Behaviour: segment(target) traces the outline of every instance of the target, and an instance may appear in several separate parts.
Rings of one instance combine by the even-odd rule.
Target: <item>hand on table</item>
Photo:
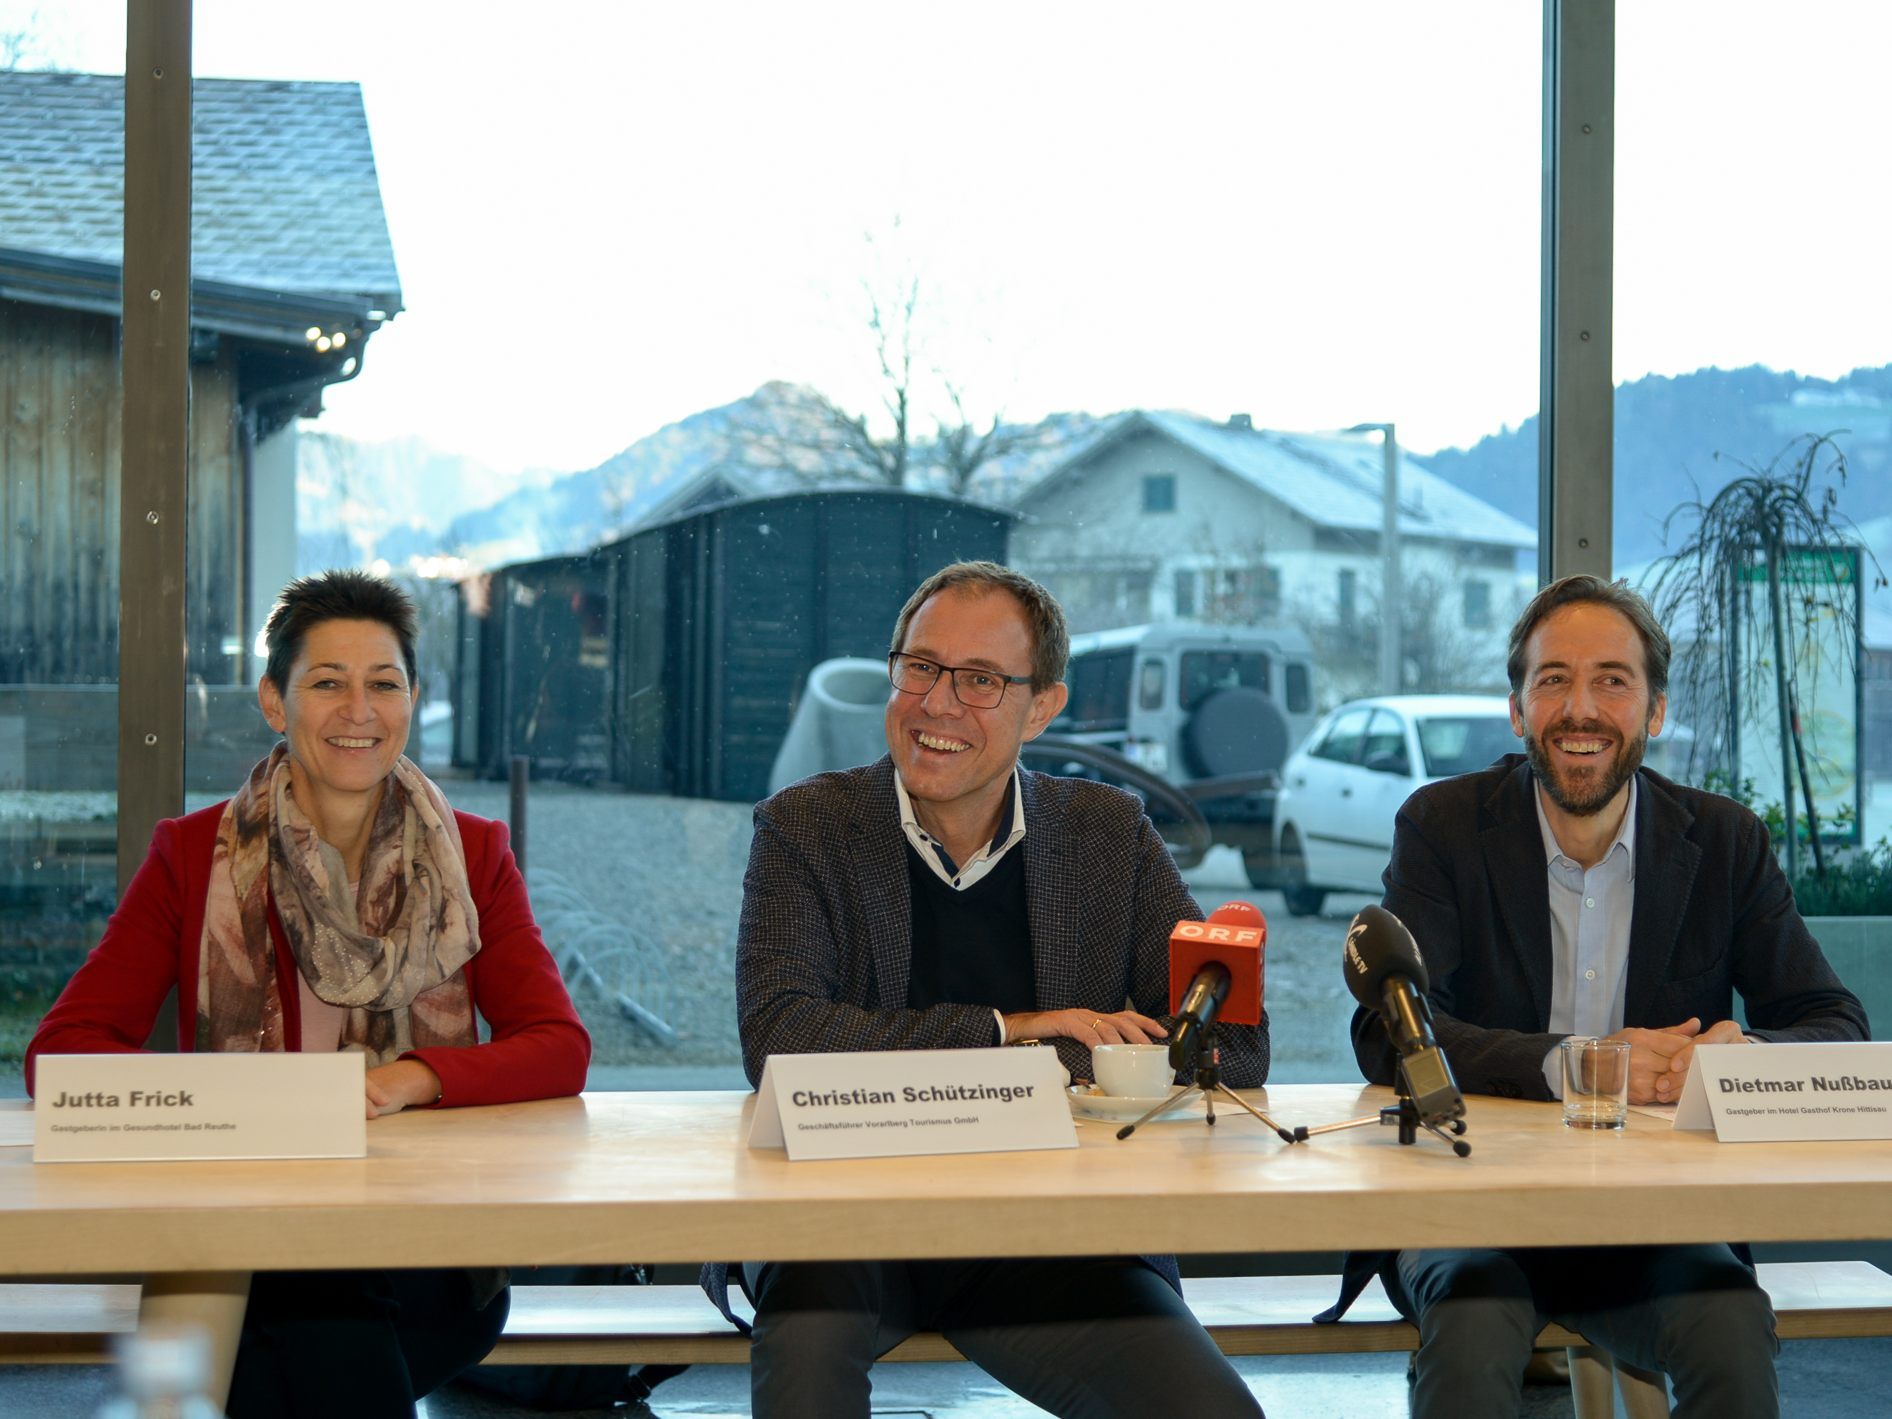
[[[1695,1049],[1701,1045],[1730,1044],[1745,1044],[1751,1042],[1739,1024],[1731,1019],[1721,1021],[1693,1036],[1683,1048],[1670,1057],[1668,1072],[1656,1079],[1656,1092],[1659,1102],[1669,1103],[1679,1101]]]
[[[1626,1040],[1631,1044],[1629,1102],[1669,1104],[1679,1101],[1696,1044],[1743,1043],[1747,1037],[1733,1020],[1724,1020],[1704,1031],[1697,1016],[1674,1026],[1657,1029],[1626,1028],[1608,1038]]]
[[[1021,1012],[1004,1016],[1005,1040],[1069,1038],[1092,1049],[1101,1044],[1160,1042],[1167,1038],[1167,1031],[1158,1021],[1129,1010],[1107,1013],[1082,1008],[1047,1012]]]
[[[442,1086],[438,1076],[428,1065],[418,1059],[401,1059],[366,1071],[366,1117],[370,1119],[395,1113],[410,1105],[425,1105],[435,1103],[442,1095]]]

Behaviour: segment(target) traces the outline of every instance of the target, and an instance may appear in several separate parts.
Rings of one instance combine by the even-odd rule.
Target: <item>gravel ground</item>
[[[597,985],[578,980],[573,995],[594,1039],[593,1087],[740,1084],[733,987],[734,940],[750,834],[750,811],[747,805],[656,797],[536,782],[528,794],[527,875],[548,941],[560,959],[587,922],[603,928],[580,948],[613,991],[621,990],[660,1016],[678,1032],[676,1044],[667,1047],[630,1022]],[[1340,955],[1347,919],[1367,898],[1334,897],[1321,918],[1291,919],[1278,894],[1249,890],[1234,852],[1219,848],[1185,877],[1205,911],[1234,896],[1253,900],[1270,923],[1266,987],[1273,1032],[1273,1078],[1280,1082],[1346,1081],[1357,1077],[1346,1035],[1353,1005],[1340,979]],[[455,807],[484,816],[507,817],[505,784],[456,779],[442,784]],[[559,884],[579,893],[591,909],[584,913],[565,906]]]
[[[734,943],[750,835],[748,805],[632,794],[535,782],[527,798],[527,877],[542,930],[572,985],[574,999],[593,1038],[593,1087],[631,1083],[606,1071],[630,1068],[724,1067],[739,1064],[733,980]],[[441,780],[454,807],[486,817],[508,818],[508,790],[504,783]],[[624,1016],[615,999],[622,991],[675,1029],[676,1043],[665,1046]],[[600,979],[574,976],[567,953],[576,947]],[[583,909],[567,904],[567,891],[584,903]]]

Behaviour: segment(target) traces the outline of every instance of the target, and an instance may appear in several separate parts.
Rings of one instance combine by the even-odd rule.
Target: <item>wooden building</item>
[[[257,669],[250,648],[273,593],[294,569],[293,419],[320,413],[322,388],[360,374],[367,340],[402,304],[359,88],[355,84],[198,79],[194,88],[188,667],[192,681],[209,687],[249,682]],[[118,75],[0,72],[0,687],[99,685],[117,680],[120,418],[118,341],[122,247],[123,83]]]
[[[1003,559],[1011,514],[954,499],[887,489],[847,488],[748,499],[678,516],[581,555],[512,565],[463,585],[454,762],[499,776],[513,754],[530,756],[536,774],[613,782],[639,792],[745,801],[765,797],[770,770],[808,672],[823,660],[843,656],[884,657],[896,615],[914,586],[939,567],[960,558]]]

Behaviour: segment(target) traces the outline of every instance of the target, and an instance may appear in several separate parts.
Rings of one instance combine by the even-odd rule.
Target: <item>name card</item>
[[[774,1055],[767,1060],[748,1141],[750,1147],[786,1147],[790,1160],[1050,1149],[1078,1146],[1064,1091],[1064,1074],[1055,1050],[1047,1048],[970,1049]]]
[[[1699,1046],[1695,1051],[1673,1125],[1677,1129],[1713,1130],[1721,1142],[1808,1140],[1882,1139],[1892,1137],[1892,1042],[1866,1043],[1774,1043]]]
[[[35,1162],[365,1157],[365,1056],[358,1052],[122,1054],[41,1056],[36,1069]]]

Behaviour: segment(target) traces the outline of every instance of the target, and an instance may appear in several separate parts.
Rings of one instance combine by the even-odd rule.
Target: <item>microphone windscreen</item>
[[[1410,932],[1396,916],[1379,906],[1367,906],[1356,915],[1348,930],[1343,958],[1343,973],[1350,992],[1359,1003],[1377,1012],[1381,1007],[1381,988],[1389,976],[1404,976],[1411,980],[1417,992],[1426,992],[1429,982],[1422,956]]]
[[[1208,917],[1209,922],[1244,926],[1265,930],[1265,923],[1261,911],[1251,903],[1239,900],[1232,900],[1216,908]]]
[[[1256,1025],[1261,1019],[1263,972],[1262,961],[1267,929],[1259,911],[1244,903],[1231,903],[1206,921],[1180,921],[1170,937],[1170,1013],[1176,1013],[1191,981],[1206,964],[1219,963],[1229,972],[1231,984],[1217,1018],[1224,1023]],[[1221,914],[1231,908],[1246,908],[1253,921],[1229,920]]]

